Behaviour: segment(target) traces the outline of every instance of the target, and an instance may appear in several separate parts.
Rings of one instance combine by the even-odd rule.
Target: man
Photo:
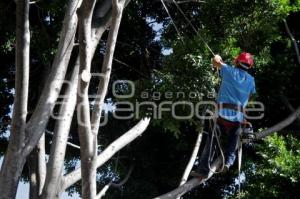
[[[235,152],[239,137],[239,128],[244,119],[244,115],[243,111],[246,106],[251,95],[256,93],[254,77],[249,74],[248,70],[253,67],[254,63],[253,56],[249,53],[243,52],[234,60],[235,68],[224,63],[219,55],[216,55],[213,59],[213,66],[220,70],[220,75],[222,80],[220,89],[217,100],[218,106],[218,116],[217,123],[222,134],[226,137],[225,156],[225,164],[224,169],[227,171],[234,163],[236,156]],[[201,156],[197,173],[199,175],[193,175],[202,178],[207,178],[210,170],[209,165],[211,161],[212,151],[215,145],[215,140],[211,141],[211,132],[207,140],[204,150]]]

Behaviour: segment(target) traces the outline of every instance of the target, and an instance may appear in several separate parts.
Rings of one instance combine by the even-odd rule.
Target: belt
[[[237,127],[241,125],[241,123],[239,122],[235,122],[227,120],[221,117],[218,117],[217,119],[217,123],[227,127]]]
[[[242,106],[234,104],[226,103],[219,103],[218,105],[218,109],[230,109],[236,111],[242,112],[242,113],[244,112],[244,108]]]

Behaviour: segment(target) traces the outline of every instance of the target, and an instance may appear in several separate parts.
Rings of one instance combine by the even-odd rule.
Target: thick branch
[[[281,130],[289,125],[299,117],[300,113],[300,105],[293,114],[292,114],[284,120],[277,124],[263,131],[256,134],[256,138],[254,139],[261,139],[273,133]],[[200,183],[198,179],[193,178],[195,179],[190,180],[181,186],[176,189],[173,190],[168,193],[161,196],[154,198],[157,199],[161,199],[174,198],[179,197],[196,187],[202,183],[202,180]],[[214,162],[212,166],[212,171],[214,171],[221,166],[222,160],[221,162],[221,157],[218,157]],[[213,174],[214,173],[210,172],[209,177],[204,180],[208,180]]]
[[[4,159],[1,169],[0,176],[0,198],[14,198],[17,190],[18,183],[26,158],[22,156],[22,150],[25,146],[25,133],[27,112],[29,79],[30,47],[29,13],[29,0],[20,0],[16,2],[16,47],[15,56],[16,64],[15,91],[13,111],[12,125],[10,133],[10,140]]]
[[[50,73],[38,103],[31,118],[27,125],[26,130],[27,137],[26,142],[26,147],[24,153],[25,156],[30,153],[30,152],[37,143],[40,137],[44,131],[48,122],[50,116],[60,92],[62,85],[64,81],[67,68],[73,48],[74,44],[74,39],[77,28],[77,20],[76,9],[81,5],[81,0],[69,0],[64,20],[59,43],[58,50],[55,57],[52,65],[52,69]]]
[[[254,139],[261,139],[273,133],[281,130],[288,126],[292,123],[299,117],[300,113],[300,106],[299,106],[294,113],[293,113],[288,117],[284,120],[273,126],[263,131],[256,134],[256,138]]]
[[[37,145],[37,149],[38,165],[38,194],[40,195],[44,186],[46,177],[46,160],[45,141],[45,134],[43,134],[40,139]]]
[[[117,38],[121,21],[124,8],[125,4],[125,0],[123,0],[120,2],[113,0],[112,22],[112,24],[109,33],[107,44],[107,48],[106,52],[102,66],[102,77],[98,87],[97,96],[95,103],[95,104],[92,115],[92,130],[93,134],[97,134],[99,129],[99,125],[101,118],[102,107],[106,96],[109,82],[111,73],[112,65],[114,54]]]
[[[47,198],[51,199],[57,197],[60,190],[59,186],[63,171],[66,148],[70,127],[72,120],[76,104],[77,87],[78,83],[79,64],[77,63],[74,68],[72,74],[69,85],[65,92],[63,101],[61,106],[59,116],[61,118],[56,121],[56,125],[54,130],[50,153],[47,168],[47,173],[45,187],[42,194],[42,198]]]
[[[137,124],[131,129],[116,140],[109,145],[101,154],[97,156],[97,167],[101,166],[105,163],[116,153],[124,147],[130,143],[138,137],[143,134],[143,133],[147,128],[150,122],[150,118],[144,118]],[[66,175],[63,181],[62,190],[64,190],[68,188],[81,179],[81,169],[79,168],[74,171]]]
[[[153,199],[173,199],[181,196],[190,191],[194,188],[198,186],[212,177],[214,171],[215,173],[216,169],[220,167],[222,163],[222,158],[220,157],[218,157],[213,163],[211,166],[211,170],[208,176],[209,177],[205,179],[200,181],[198,178],[194,178],[188,181],[184,184],[177,188],[163,195],[159,196]]]
[[[181,179],[179,186],[183,185],[186,182],[189,175],[194,165],[195,161],[197,157],[198,152],[201,144],[203,132],[203,128],[201,128],[201,130],[198,134],[194,148],[192,154],[188,163]]]
[[[91,50],[92,42],[92,21],[93,11],[97,0],[83,0],[82,6],[80,8],[78,12],[79,20],[79,46],[80,62],[79,81],[78,85],[79,85],[77,97],[77,111],[78,131],[80,143],[80,157],[82,165],[81,171],[82,173],[82,196],[84,199],[95,198],[97,193],[96,178],[96,169],[97,169],[94,159],[97,155],[97,138],[96,134],[92,134],[91,128],[90,115],[90,106],[88,94],[89,85],[91,76],[90,72],[93,53]]]

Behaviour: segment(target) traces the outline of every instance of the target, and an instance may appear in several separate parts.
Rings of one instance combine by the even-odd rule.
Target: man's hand
[[[223,62],[221,56],[219,55],[215,55],[213,59],[212,58],[212,62],[213,66],[219,69],[222,65],[223,64],[225,63]]]

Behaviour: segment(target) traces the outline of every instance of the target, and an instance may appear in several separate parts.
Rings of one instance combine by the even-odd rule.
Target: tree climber
[[[236,149],[239,137],[240,130],[239,129],[243,121],[245,121],[244,114],[244,109],[246,106],[251,95],[256,93],[254,77],[249,74],[248,70],[253,67],[254,63],[253,56],[249,53],[243,52],[235,59],[234,63],[235,67],[225,64],[219,55],[215,56],[212,61],[214,68],[220,69],[221,83],[220,89],[217,100],[218,106],[218,114],[217,123],[222,135],[225,135],[225,163],[223,172],[227,172],[234,163],[236,156]],[[208,136],[206,144],[201,156],[197,173],[192,174],[190,175],[196,176],[202,179],[207,178],[210,171],[210,163],[212,158],[210,156],[215,152],[212,152],[216,143],[210,132]]]

